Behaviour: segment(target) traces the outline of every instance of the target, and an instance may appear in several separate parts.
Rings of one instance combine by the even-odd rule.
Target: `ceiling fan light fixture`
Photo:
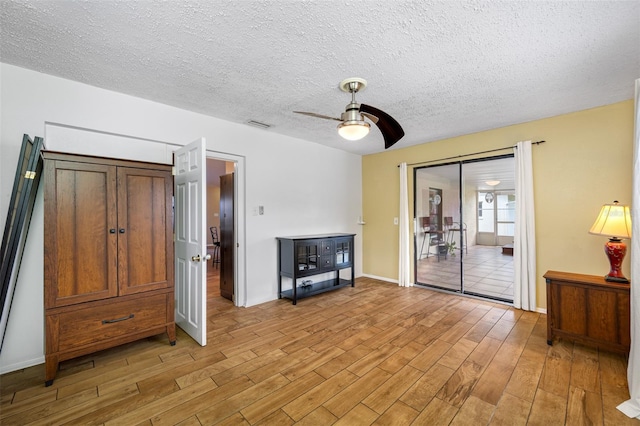
[[[342,122],[338,126],[338,131],[339,135],[345,139],[353,141],[359,140],[363,138],[368,134],[370,129],[370,125],[366,121],[356,120]]]

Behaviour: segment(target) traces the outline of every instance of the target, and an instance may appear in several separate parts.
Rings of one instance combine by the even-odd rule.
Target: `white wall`
[[[313,143],[222,120],[0,63],[0,212],[4,226],[22,135],[45,136],[45,129],[53,124],[93,130],[160,143],[183,145],[203,136],[207,139],[207,150],[245,157],[245,199],[247,216],[244,220],[246,240],[246,275],[247,306],[277,299],[276,236],[334,232],[362,232],[356,222],[361,213],[361,157]],[[43,362],[44,345],[43,324],[43,229],[42,196],[37,201],[0,361],[0,373],[6,372]],[[361,235],[356,236],[356,277],[362,274]],[[100,148],[87,141],[87,152],[100,153]],[[264,206],[264,216],[252,214],[259,204]],[[122,151],[122,157],[136,156],[136,149]]]

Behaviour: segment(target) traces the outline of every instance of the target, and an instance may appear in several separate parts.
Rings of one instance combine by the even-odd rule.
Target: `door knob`
[[[191,257],[191,260],[195,262],[201,261],[206,261],[211,259],[211,255],[210,254],[206,254],[202,259],[199,253],[198,255],[194,256]]]

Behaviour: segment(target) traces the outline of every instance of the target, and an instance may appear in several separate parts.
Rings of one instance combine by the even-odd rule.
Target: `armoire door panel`
[[[167,223],[171,221],[171,205],[172,179],[170,174],[158,171],[130,168],[118,168],[118,247],[120,295],[129,294],[168,287],[173,277],[173,259],[168,258],[172,251],[172,235],[166,231]]]
[[[51,280],[52,285],[46,285],[45,299],[48,307],[62,306],[117,296],[117,277],[115,273],[117,258],[117,235],[109,231],[116,226],[115,189],[115,167],[81,164],[58,161],[56,165],[55,175],[55,203],[47,203],[45,234],[52,236],[51,242],[56,248],[51,253],[57,258],[47,264],[54,270],[48,270],[45,279]]]

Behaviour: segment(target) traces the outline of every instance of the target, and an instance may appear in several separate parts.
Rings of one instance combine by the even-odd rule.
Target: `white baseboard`
[[[396,280],[369,274],[362,274],[362,277],[370,278],[382,281],[398,284],[398,280]],[[535,312],[547,315],[547,309],[538,307],[535,310]],[[446,293],[452,294],[454,294],[449,292],[442,290]],[[411,282],[411,286],[415,285]],[[437,291],[439,289],[432,289]],[[485,300],[489,300],[487,299],[482,299]],[[511,305],[513,304],[509,304],[507,305]]]
[[[362,274],[362,277],[370,278],[382,281],[398,284],[398,280],[391,279],[384,277],[377,276],[369,274]]]
[[[0,374],[3,374],[11,372],[41,364],[45,362],[44,356],[39,357],[28,360],[24,360],[17,363],[12,364],[8,365],[0,365]],[[44,376],[43,379],[44,381]]]

